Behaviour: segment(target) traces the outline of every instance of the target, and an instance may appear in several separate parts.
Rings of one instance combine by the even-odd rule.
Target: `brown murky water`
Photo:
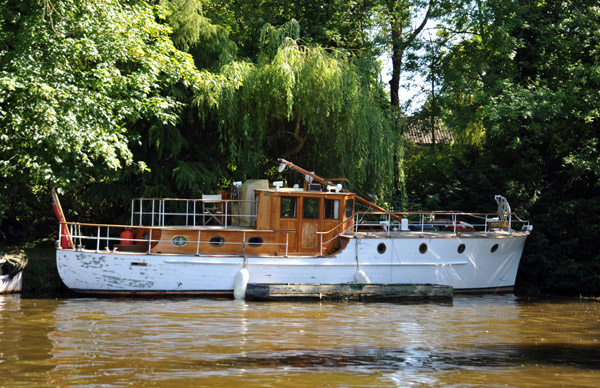
[[[560,386],[596,387],[600,385],[600,303],[571,301],[527,301],[511,295],[476,297],[456,297],[451,304],[266,303],[196,299],[173,300],[91,299],[45,300],[23,299],[18,296],[0,296],[0,387],[110,387],[133,386],[182,387],[186,386],[263,387],[424,387],[428,386],[449,387],[537,387]]]

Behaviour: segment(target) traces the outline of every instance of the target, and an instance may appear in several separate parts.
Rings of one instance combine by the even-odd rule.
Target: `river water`
[[[529,300],[509,295],[479,296],[456,296],[451,303],[394,304],[382,303],[268,303],[199,299],[157,299],[153,300],[80,298],[59,300],[27,299],[13,295],[0,297],[0,387],[119,387],[123,386],[194,387],[210,386],[237,387],[472,387],[538,387],[559,386],[598,387],[600,383],[600,302]]]

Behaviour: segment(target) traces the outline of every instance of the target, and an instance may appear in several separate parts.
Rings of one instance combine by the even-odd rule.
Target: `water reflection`
[[[511,295],[478,297],[456,297],[453,304],[253,303],[199,299],[177,300],[126,300],[84,298],[58,301],[1,299],[0,371],[15,386],[119,386],[123,385],[190,386],[230,385],[259,386],[463,386],[468,385],[539,386],[560,385],[570,380],[571,385],[596,387],[600,362],[600,304],[592,302],[557,302],[521,300]]]

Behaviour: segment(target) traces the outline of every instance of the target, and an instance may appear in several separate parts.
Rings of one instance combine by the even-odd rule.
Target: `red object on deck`
[[[133,240],[134,234],[130,229],[125,229],[120,235],[121,241],[121,245],[131,245],[133,244]]]

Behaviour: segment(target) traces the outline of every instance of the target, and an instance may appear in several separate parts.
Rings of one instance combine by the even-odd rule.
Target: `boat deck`
[[[376,231],[346,232],[341,236],[350,239],[386,238],[399,239],[408,239],[421,238],[428,239],[451,238],[461,237],[462,238],[499,238],[512,237],[526,234],[525,232],[501,230],[495,231],[480,231],[462,232],[430,231],[421,232],[419,231],[392,231],[388,232],[384,231]]]

